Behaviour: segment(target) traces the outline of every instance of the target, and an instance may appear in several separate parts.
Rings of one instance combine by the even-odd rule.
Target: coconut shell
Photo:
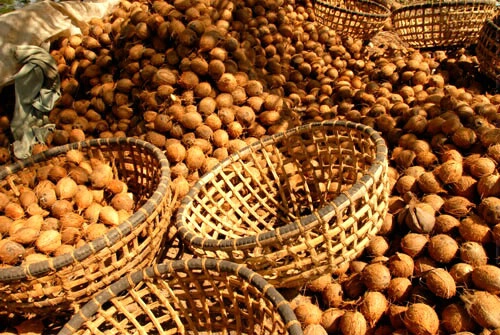
[[[361,273],[361,279],[366,287],[370,290],[377,291],[381,291],[387,288],[390,282],[391,278],[390,271],[388,267],[382,264],[378,263],[372,263],[374,264],[369,264],[365,267]]]
[[[483,265],[473,269],[471,273],[471,278],[474,285],[479,289],[487,291],[490,293],[498,295],[500,292],[500,267],[493,265]]]
[[[455,264],[449,270],[450,274],[453,278],[455,280],[456,284],[462,286],[469,287],[472,282],[471,279],[471,274],[474,268],[473,266],[467,263],[460,262]]]
[[[461,236],[464,240],[482,243],[482,244],[492,242],[492,233],[490,228],[484,220],[480,216],[472,214],[461,220],[458,230]]]
[[[408,255],[404,253],[396,252],[395,254],[389,257],[388,265],[392,277],[410,277],[413,275],[414,267],[414,263],[413,258]]]
[[[439,320],[438,316],[435,311],[432,307],[426,304],[421,303],[417,303],[409,306],[404,314],[403,323],[412,334],[417,335],[433,335],[437,334],[439,327]]]
[[[321,309],[316,305],[309,302],[303,301],[294,308],[294,312],[296,316],[298,321],[304,326],[312,324],[320,324],[322,315]]]
[[[309,291],[314,292],[322,292],[326,287],[326,286],[332,282],[332,277],[329,273],[325,275],[321,276],[307,283],[306,287]]]
[[[341,284],[334,282],[329,282],[324,288],[321,292],[321,294],[322,300],[324,305],[330,307],[339,307],[343,302],[343,290]]]
[[[303,333],[305,335],[328,335],[328,333],[322,325],[318,324],[309,324],[304,328]]]
[[[430,291],[434,293],[438,297],[448,299],[452,298],[456,293],[456,286],[455,282],[453,278],[448,271],[442,268],[436,268],[426,273],[425,277],[425,281],[427,286]]]
[[[442,164],[436,169],[436,173],[439,179],[445,184],[449,184],[457,182],[462,175],[463,171],[463,167],[461,162],[458,162],[454,160],[448,160]]]
[[[460,297],[464,303],[467,311],[472,318],[482,327],[490,329],[500,328],[500,297],[485,291],[477,291],[467,290]]]
[[[339,331],[340,318],[344,315],[345,311],[341,309],[333,308],[329,308],[322,312],[321,322],[320,323],[323,327],[329,334],[337,332]]]
[[[24,258],[26,250],[21,244],[10,240],[2,239],[0,242],[0,261],[5,264],[14,265],[22,261]]]
[[[478,209],[478,213],[484,220],[487,224],[492,225],[498,224],[500,221],[500,198],[496,197],[488,197],[483,199],[479,205]]]
[[[367,322],[369,327],[373,327],[380,319],[385,313],[388,307],[388,302],[385,295],[383,293],[374,291],[368,291],[364,296],[360,306],[359,307],[359,311],[365,318]]]
[[[443,205],[443,210],[444,212],[453,216],[459,218],[466,216],[475,205],[470,201],[466,198],[461,196],[451,196],[446,199]]]
[[[476,323],[474,321],[469,315],[463,305],[459,303],[452,303],[443,308],[441,312],[441,324],[448,332],[453,334],[461,332],[474,331],[476,327]]]
[[[433,231],[437,234],[445,234],[449,233],[460,225],[460,223],[459,219],[458,219],[453,216],[446,214],[442,214],[436,217],[435,227],[435,231]]]
[[[446,264],[451,262],[457,254],[459,246],[455,239],[450,236],[446,234],[438,234],[431,237],[427,246],[428,253],[431,258],[440,263]]]
[[[412,284],[409,278],[405,277],[396,277],[391,279],[391,281],[387,289],[387,298],[393,303],[403,302],[407,300],[411,291]]]
[[[486,252],[482,244],[475,242],[468,241],[461,244],[459,251],[461,260],[466,263],[470,264],[474,267],[486,265],[488,261],[488,257]]]
[[[411,257],[415,257],[421,254],[425,249],[429,239],[426,235],[417,233],[409,233],[401,239],[400,245],[403,252]]]
[[[365,335],[367,330],[367,322],[363,314],[357,311],[347,311],[340,317],[339,328],[340,332],[345,335]]]
[[[477,192],[481,198],[492,197],[500,197],[500,176],[495,174],[484,176],[480,178],[477,184]]]

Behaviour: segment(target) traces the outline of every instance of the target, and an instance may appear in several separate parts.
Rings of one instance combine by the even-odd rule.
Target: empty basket
[[[372,237],[377,233],[387,211],[388,192],[387,183],[387,149],[384,139],[373,129],[364,125],[345,121],[326,121],[307,124],[263,139],[230,156],[200,178],[181,202],[176,218],[176,223],[180,236],[196,255],[222,258],[245,264],[266,278],[271,284],[282,287],[297,286],[326,273],[334,271],[359,255]]]
[[[313,0],[313,6],[315,17],[317,22],[334,30],[342,37],[349,37],[363,39],[368,39],[379,31],[389,18],[391,12],[389,8],[375,1],[363,0]]]
[[[289,304],[277,290],[256,273],[243,266],[228,261],[209,259],[191,259],[187,260],[168,261],[131,274],[114,283],[81,308],[60,331],[58,335],[89,334],[243,334],[264,335],[277,334],[302,335],[301,327]]]
[[[468,46],[477,43],[479,32],[485,21],[494,15],[496,8],[496,0],[447,0],[441,1],[431,0],[404,5],[392,12],[392,21],[394,29],[404,42],[415,48],[432,48],[437,47],[442,48],[458,46]]]
[[[52,313],[66,313],[88,299],[96,292],[130,272],[151,265],[159,252],[171,214],[170,201],[170,173],[168,161],[162,151],[150,143],[138,139],[122,137],[124,138],[94,139],[53,148],[31,157],[0,169],[0,187],[2,191],[15,194],[17,189],[33,181],[27,177],[48,164],[64,165],[67,151],[77,148],[89,158],[98,158],[113,165],[117,175],[135,195],[135,205],[133,214],[119,225],[112,228],[104,235],[75,249],[71,252],[29,264],[0,268],[0,310],[6,313],[24,312],[45,315]]]
[[[496,15],[493,19],[487,20],[480,31],[478,42],[476,49],[476,53],[479,63],[481,73],[482,72],[498,83],[500,72],[500,15]]]

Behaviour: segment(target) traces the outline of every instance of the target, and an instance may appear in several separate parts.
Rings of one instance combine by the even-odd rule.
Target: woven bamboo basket
[[[368,0],[314,0],[313,7],[315,18],[317,22],[334,30],[342,37],[350,37],[360,39],[368,39],[379,31],[389,18],[391,12],[389,8],[377,2]]]
[[[66,324],[57,335],[100,334],[250,334],[258,335],[277,334],[302,335],[301,326],[289,304],[277,290],[260,276],[246,267],[235,263],[222,260],[193,258],[189,260],[167,261],[130,274],[109,286],[80,309]]]
[[[94,139],[53,148],[24,160],[0,168],[0,187],[3,192],[16,193],[16,188],[31,181],[25,176],[34,176],[33,172],[48,164],[65,164],[65,153],[72,149],[79,149],[89,158],[98,158],[112,165],[116,172],[116,176],[126,183],[129,191],[134,193],[136,206],[132,215],[100,237],[77,248],[72,252],[29,264],[0,268],[0,313],[35,313],[41,315],[59,313],[66,313],[90,298],[92,294],[115,281],[130,271],[151,265],[160,251],[171,212],[170,173],[168,161],[162,151],[151,144],[138,139],[122,137],[124,138]]]
[[[497,82],[497,86],[500,81],[500,14],[497,14],[494,18],[486,21],[479,34],[478,43],[476,47],[476,54],[478,59],[480,70],[489,77]]]
[[[360,254],[372,236],[376,234],[386,214],[388,198],[387,175],[387,148],[383,138],[374,130],[364,125],[345,121],[326,121],[303,125],[261,140],[233,154],[202,176],[182,200],[176,216],[176,224],[180,238],[196,255],[221,258],[245,264],[278,287],[295,287],[326,273],[332,273]]]
[[[490,18],[494,15],[496,8],[496,0],[430,0],[404,5],[393,11],[391,17],[394,29],[404,42],[408,43],[409,46],[416,48],[443,48],[459,46],[469,46],[477,43],[480,30],[486,20]]]

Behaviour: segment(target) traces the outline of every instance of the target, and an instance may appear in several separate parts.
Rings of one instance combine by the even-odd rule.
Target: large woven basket
[[[182,200],[176,216],[176,223],[180,237],[196,255],[222,258],[245,264],[263,276],[272,284],[278,287],[295,287],[326,273],[333,272],[360,254],[372,236],[376,234],[386,213],[388,197],[387,182],[387,148],[383,138],[373,129],[363,125],[344,121],[327,121],[307,124],[263,139],[230,156],[201,177]]]
[[[151,265],[159,252],[171,214],[170,172],[168,161],[162,151],[151,144],[138,139],[122,137],[124,138],[95,139],[52,148],[25,160],[0,168],[0,189],[8,193],[27,182],[27,175],[48,164],[65,164],[65,154],[71,149],[78,149],[89,157],[98,158],[110,163],[116,171],[117,177],[126,183],[129,191],[134,193],[136,206],[132,215],[120,224],[111,229],[103,236],[76,248],[73,252],[64,254],[31,264],[0,268],[0,313],[36,313],[42,315],[69,312],[79,304],[89,299],[93,294],[131,271]]]
[[[260,276],[245,266],[223,260],[207,259],[191,259],[187,260],[168,261],[131,274],[114,283],[81,308],[60,331],[58,335],[89,334],[251,334],[258,335],[277,334],[302,335],[301,326],[289,304],[277,290]]]
[[[497,82],[498,86],[500,82],[500,13],[492,19],[486,21],[481,30],[479,36],[478,43],[476,47],[476,53],[479,63],[481,73],[482,72]]]
[[[391,12],[389,8],[377,2],[368,0],[313,0],[313,7],[316,21],[323,25],[331,28],[337,32],[340,36],[362,39],[368,39],[379,31],[389,18]]]
[[[445,48],[459,46],[467,46],[476,44],[480,30],[486,20],[490,18],[494,15],[496,8],[496,0],[430,0],[415,2],[400,7],[392,12],[392,22],[395,30],[402,40],[412,47],[417,48]]]

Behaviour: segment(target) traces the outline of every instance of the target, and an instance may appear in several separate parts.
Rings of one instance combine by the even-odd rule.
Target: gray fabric
[[[44,143],[49,133],[55,129],[55,125],[49,123],[48,114],[53,108],[60,95],[60,81],[56,63],[53,57],[44,49],[38,46],[20,45],[15,48],[15,58],[22,67],[18,73],[14,76],[15,92],[16,97],[14,113],[11,123],[11,130],[14,138],[13,149],[14,156],[19,159],[24,159],[30,157],[33,145],[37,143]]]

